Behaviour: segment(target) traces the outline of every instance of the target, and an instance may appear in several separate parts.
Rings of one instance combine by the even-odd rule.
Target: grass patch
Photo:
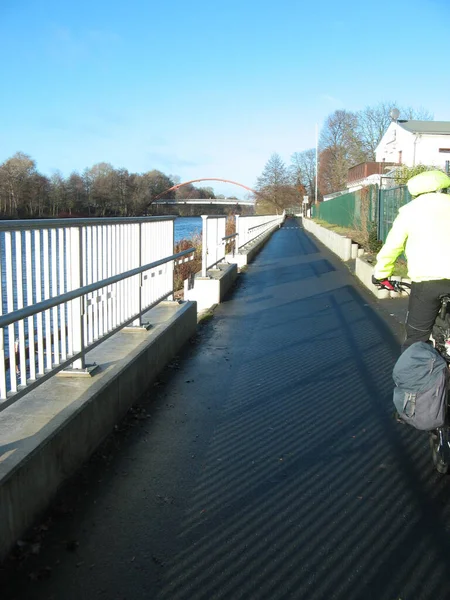
[[[317,224],[335,232],[340,235],[346,236],[350,238],[361,246],[364,247],[362,232],[351,228],[347,228],[332,224],[320,219],[311,219]],[[404,278],[408,277],[407,261],[403,258],[398,258],[394,266],[393,275]],[[376,263],[376,254],[370,253],[365,254],[366,261],[375,265]]]
[[[210,321],[214,317],[214,313],[212,309],[209,309],[202,312],[198,315],[198,318],[197,323],[200,324],[205,324]]]
[[[343,227],[341,226],[329,223],[321,219],[314,218],[313,221],[319,225],[335,232],[336,233],[350,238],[356,243],[363,247],[365,246],[366,242],[364,237],[364,233],[356,229]]]
[[[408,273],[407,262],[402,258],[398,258],[394,265],[394,269],[392,275],[404,278],[408,278]],[[376,265],[376,255],[372,254],[368,254],[364,256],[366,261],[374,266]]]

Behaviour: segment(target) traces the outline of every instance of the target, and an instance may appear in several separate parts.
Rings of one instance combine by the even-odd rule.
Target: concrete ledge
[[[163,302],[145,316],[154,326],[148,331],[142,329],[135,333],[118,332],[87,355],[88,362],[97,362],[99,369],[93,378],[52,378],[0,413],[0,560],[4,558],[14,544],[33,523],[40,513],[46,509],[61,483],[78,469],[113,429],[114,425],[139,398],[163,368],[195,332],[197,324],[196,303]]]
[[[373,285],[371,280],[374,269],[374,266],[369,263],[362,257],[357,257],[355,264],[355,274],[366,287],[379,299],[384,299],[390,297],[390,292],[386,290],[380,290],[374,285]]]
[[[351,238],[345,237],[317,224],[312,219],[304,218],[302,221],[304,228],[311,233],[340,258],[345,262],[353,258],[356,258],[358,252],[358,248],[352,248],[352,242]],[[353,257],[352,254],[356,255]]]
[[[209,270],[205,279],[199,274],[196,275],[193,282],[193,288],[188,289],[189,281],[185,279],[184,286],[184,296],[185,300],[196,301],[198,310],[200,312],[220,303],[233,284],[237,276],[237,264],[230,264],[222,263],[217,265],[217,268]]]
[[[280,225],[277,225],[266,232],[239,250],[239,252],[234,255],[228,254],[225,259],[230,263],[235,263],[239,269],[250,263],[259,252],[271,236],[274,231],[279,229]]]
[[[378,299],[394,298],[398,298],[409,295],[406,293],[391,292],[387,290],[380,290],[372,284],[372,277],[374,270],[374,265],[367,262],[363,256],[356,258],[355,266],[355,274],[360,280]],[[393,276],[392,279],[411,283],[410,279]]]

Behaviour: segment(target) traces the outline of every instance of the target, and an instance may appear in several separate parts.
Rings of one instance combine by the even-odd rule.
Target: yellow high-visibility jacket
[[[408,275],[412,281],[417,282],[431,280],[450,279],[450,194],[436,192],[421,195],[399,209],[399,213],[395,220],[384,245],[378,254],[374,275],[378,279],[383,279],[388,277],[392,274],[395,261],[403,251],[406,255],[408,266]]]

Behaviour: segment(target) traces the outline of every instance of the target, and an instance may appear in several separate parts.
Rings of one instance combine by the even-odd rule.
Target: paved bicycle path
[[[228,299],[216,309],[213,320],[201,327],[197,341],[165,371],[158,385],[149,390],[148,400],[125,422],[98,455],[66,489],[51,512],[34,531],[35,546],[23,546],[21,552],[32,556],[7,565],[0,579],[1,599],[122,600],[226,600],[333,599],[417,600],[450,598],[450,483],[432,470],[426,436],[393,421],[391,370],[399,351],[398,328],[375,300],[361,288],[345,266],[303,230],[298,220],[289,219],[270,239]]]

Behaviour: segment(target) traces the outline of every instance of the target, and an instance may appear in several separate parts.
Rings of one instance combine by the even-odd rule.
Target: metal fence
[[[202,276],[206,278],[207,270],[215,266],[221,261],[225,259],[225,244],[226,224],[227,216],[216,216],[202,215]]]
[[[267,232],[272,230],[279,226],[284,222],[285,216],[285,211],[280,215],[250,216],[242,216],[236,215],[236,233],[238,237],[238,250],[242,248],[246,245],[252,242]]]
[[[377,217],[377,206],[378,186],[373,185],[356,191],[347,193],[312,206],[311,216],[313,217],[345,228],[354,229],[367,226],[369,221],[375,221]]]
[[[174,262],[192,255],[193,249],[174,255],[174,217],[151,217],[136,219],[85,219],[0,221],[1,287],[0,321],[0,407],[3,408],[32,388],[63,368],[81,371],[85,369],[85,353],[126,325],[139,326],[144,312],[161,301],[172,297]]]
[[[321,203],[312,207],[311,216],[345,228],[354,229],[365,227],[368,232],[377,224],[377,238],[384,242],[395,218],[398,214],[399,208],[410,201],[411,197],[406,186],[401,186],[381,189],[374,185],[354,192],[342,195],[338,197]]]
[[[398,214],[399,208],[409,202],[412,198],[406,186],[400,186],[381,190],[380,189],[379,200],[378,236],[378,238],[384,243],[394,220]]]

